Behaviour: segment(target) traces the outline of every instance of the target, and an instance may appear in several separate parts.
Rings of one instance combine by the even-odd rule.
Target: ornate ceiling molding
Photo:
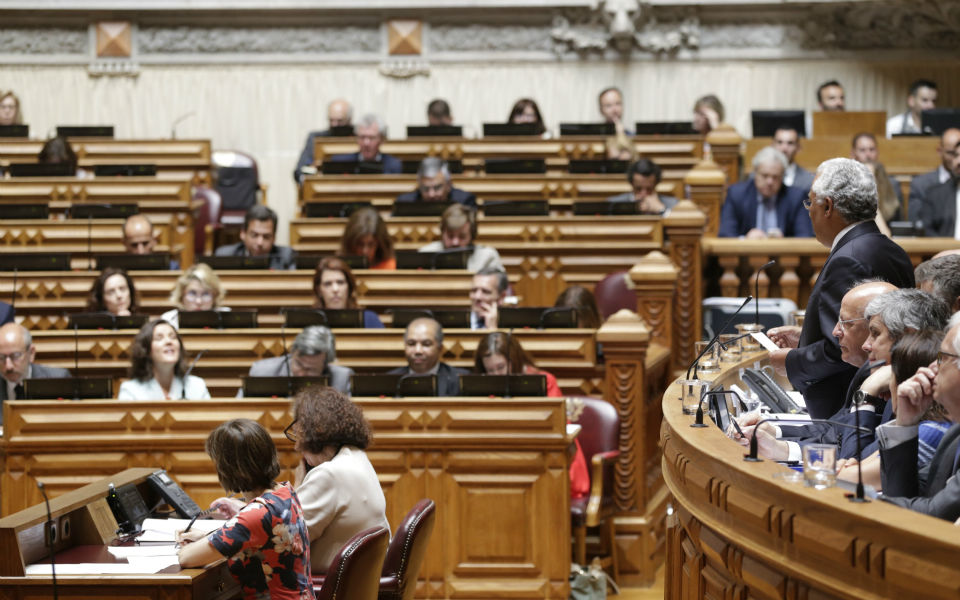
[[[811,7],[811,17],[807,19],[803,28],[805,35],[804,46],[859,50],[887,48],[950,50],[956,52],[960,45],[960,3],[956,0],[887,0],[882,2],[831,4]]]
[[[625,55],[636,49],[655,54],[674,54],[682,49],[694,49],[699,46],[700,24],[692,9],[683,10],[681,14],[674,13],[666,22],[661,22],[655,15],[651,3],[639,0],[599,0],[595,8],[589,11],[579,10],[563,11],[554,18],[551,36],[556,43],[554,51],[561,55],[571,50],[580,54],[601,53],[610,48]]]

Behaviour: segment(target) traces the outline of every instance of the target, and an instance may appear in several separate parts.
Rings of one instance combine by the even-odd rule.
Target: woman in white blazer
[[[183,345],[178,333],[171,324],[161,319],[156,319],[145,324],[135,338],[132,349],[130,379],[122,384],[119,391],[118,400],[210,399],[210,395],[202,378],[186,374],[186,359]]]

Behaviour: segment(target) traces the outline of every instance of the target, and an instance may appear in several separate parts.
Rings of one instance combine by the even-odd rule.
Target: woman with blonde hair
[[[190,267],[180,276],[170,296],[170,302],[177,307],[164,313],[161,318],[171,324],[175,329],[179,329],[179,311],[203,311],[208,310],[229,311],[229,308],[220,306],[226,294],[219,278],[211,267],[201,262]]]
[[[0,126],[13,125],[19,125],[23,124],[23,117],[20,108],[20,101],[13,91],[8,91],[4,93],[0,93]]]

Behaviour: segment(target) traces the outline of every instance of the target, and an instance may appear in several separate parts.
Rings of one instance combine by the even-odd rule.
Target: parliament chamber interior
[[[960,316],[960,64],[956,60],[960,13],[952,0],[777,1],[595,0],[275,0],[37,0],[0,3],[0,598],[239,598],[460,599],[955,598],[960,596]]]

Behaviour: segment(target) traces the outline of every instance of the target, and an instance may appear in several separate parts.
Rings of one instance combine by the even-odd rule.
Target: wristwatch
[[[877,414],[882,413],[887,401],[884,398],[872,395],[867,393],[862,390],[857,390],[854,394],[854,403],[856,407],[868,404],[872,406]]]

